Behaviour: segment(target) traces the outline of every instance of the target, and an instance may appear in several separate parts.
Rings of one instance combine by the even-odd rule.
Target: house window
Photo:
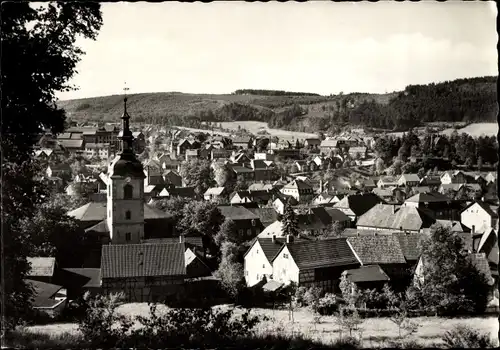
[[[262,268],[265,269],[265,264],[264,265],[263,263]]]
[[[244,231],[243,229],[239,229],[238,233],[239,231],[239,235],[243,235]]]
[[[127,231],[126,236],[125,238],[127,242],[131,240],[131,234],[132,233],[128,232]]]
[[[127,210],[125,214],[125,219],[130,220],[131,218],[131,214],[130,210]]]
[[[288,259],[289,255],[288,257],[288,254],[283,254],[283,258]]]
[[[129,185],[131,184],[126,184],[124,187],[124,199],[132,199],[133,197],[133,186]]]
[[[251,229],[247,229],[247,236],[251,236],[252,234],[252,230]]]
[[[254,219],[251,220],[252,226],[256,227],[254,226],[256,226],[256,220]]]

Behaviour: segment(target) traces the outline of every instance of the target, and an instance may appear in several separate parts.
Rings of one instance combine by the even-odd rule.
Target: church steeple
[[[132,147],[133,137],[132,133],[130,129],[130,125],[129,123],[130,117],[127,111],[127,98],[125,95],[124,100],[124,111],[121,118],[122,120],[122,131],[120,137],[122,141],[122,153],[131,153],[132,151]]]

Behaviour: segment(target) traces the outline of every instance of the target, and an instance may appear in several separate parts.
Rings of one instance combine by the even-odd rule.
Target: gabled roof
[[[254,183],[248,187],[249,192],[250,191],[258,191],[263,190],[265,191],[274,189],[272,184]]]
[[[320,147],[337,147],[338,141],[339,140],[328,139],[326,139],[321,142]]]
[[[87,288],[99,288],[101,285],[101,268],[65,268],[61,270],[63,270],[65,283],[70,278],[73,280],[77,279],[81,281],[81,286]]]
[[[186,274],[184,258],[185,246],[179,243],[177,244],[138,244],[116,245],[102,245],[101,267],[103,279],[110,278],[145,277],[166,276],[181,276]]]
[[[275,238],[277,239],[273,242],[272,238],[256,238],[255,241],[258,241],[259,244],[268,261],[271,262],[279,251],[280,251],[285,242],[285,239],[281,238]],[[251,246],[249,250],[252,248]]]
[[[225,187],[214,187],[207,189],[207,191],[203,194],[206,195],[221,195],[222,193],[225,189]]]
[[[312,189],[312,188],[309,184],[304,181],[297,179],[294,180],[284,186],[283,189],[295,189],[299,190]]]
[[[404,257],[408,261],[417,261],[420,256],[419,242],[425,237],[419,234],[406,234],[401,232],[397,232],[392,234],[398,238]]]
[[[372,208],[358,218],[357,222],[357,226],[363,226],[383,228],[392,228],[393,215],[395,211],[394,205],[384,204],[377,204]]]
[[[55,263],[55,258],[51,257],[28,257],[27,260],[31,267],[29,273],[28,271],[28,276],[46,277],[50,277],[54,275]]]
[[[426,193],[419,193],[407,199],[406,198],[406,202],[411,202],[424,203],[426,202],[431,203],[448,202],[452,200],[448,197],[444,195],[437,192],[428,192]]]
[[[64,140],[59,140],[59,143],[65,148],[71,149],[72,148],[82,148],[83,144],[83,140],[81,139],[62,139]]]
[[[254,219],[258,221],[259,217],[249,210],[241,206],[218,206],[219,209],[224,217],[228,219],[235,220],[250,220]]]
[[[367,266],[361,266],[356,269],[351,269],[344,271],[346,278],[350,281],[354,283],[365,282],[369,282],[388,281],[390,280],[389,276],[385,273],[379,265],[369,265]]]
[[[67,213],[67,215],[75,218],[80,221],[101,221],[106,219],[107,215],[106,211],[107,203],[105,202],[90,202],[78,208]],[[144,220],[173,218],[174,217],[170,214],[150,206],[144,203]]]
[[[404,179],[406,181],[415,182],[419,182],[420,180],[419,176],[416,174],[402,174],[400,178],[400,179]]]
[[[364,193],[366,194],[353,195],[349,195],[343,198],[337,203],[334,206],[334,208],[350,209],[356,216],[361,216],[374,206],[379,203],[386,203],[376,195],[372,193]]]
[[[170,188],[166,188],[161,191],[161,195],[179,196],[183,197],[194,198],[196,195],[194,188],[195,187],[174,187]]]
[[[397,183],[397,178],[393,176],[383,176],[378,180],[384,183]]]
[[[361,261],[363,265],[376,264],[401,264],[406,262],[400,243],[397,237],[392,235],[385,235],[381,236],[375,236],[353,237],[346,238]]]
[[[493,218],[498,218],[498,214],[494,211],[492,210],[491,206],[486,203],[482,201],[476,201],[472,203],[463,210],[461,211],[463,212],[467,210],[471,207],[476,204],[479,206],[487,213]]]
[[[260,220],[263,224],[264,225],[269,224],[277,220],[278,216],[278,214],[274,208],[269,208],[265,207],[267,208],[249,208],[247,209],[260,218]]]
[[[428,228],[436,221],[424,212],[415,207],[409,206],[402,206],[392,217],[392,224],[390,227],[394,229],[399,229],[416,231],[424,228]]]
[[[154,238],[142,240],[141,244],[142,243],[145,244],[175,244],[180,243],[180,238],[178,237],[169,237],[165,238]],[[184,239],[184,243],[186,247],[192,246],[197,248],[199,249],[203,249],[203,241],[202,237],[196,236],[189,236],[182,239]]]
[[[356,264],[360,264],[351,248],[348,244],[346,238],[333,238],[331,239],[312,241],[300,241],[285,245],[288,249],[292,257],[299,269],[307,269],[324,267],[343,266]]]
[[[62,286],[44,282],[33,280],[27,279],[25,280],[34,290],[34,296],[33,294],[34,299],[33,306],[36,307],[52,307],[60,301],[53,299],[54,295],[63,288]]]
[[[328,214],[332,219],[332,221],[337,221],[341,222],[348,221],[350,220],[348,216],[343,213],[342,211],[335,208],[325,208],[325,209]]]

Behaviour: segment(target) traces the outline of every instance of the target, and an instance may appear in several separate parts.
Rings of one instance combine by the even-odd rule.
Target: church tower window
[[[125,212],[125,219],[130,220],[131,218],[131,212],[132,211],[128,210]]]
[[[133,197],[133,186],[132,186],[129,184],[128,184],[124,186],[124,199],[132,199]]]
[[[127,232],[125,238],[127,242],[131,240],[131,233],[129,232]]]

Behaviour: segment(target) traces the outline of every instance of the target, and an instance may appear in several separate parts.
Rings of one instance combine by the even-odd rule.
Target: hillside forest
[[[494,121],[498,112],[496,86],[497,77],[486,77],[470,78],[423,85],[409,85],[403,91],[384,94],[373,94],[357,93],[320,96],[315,94],[268,90],[255,90],[251,89],[237,90],[229,95],[194,95],[178,93],[137,94],[130,96],[129,101],[132,117],[135,122],[155,123],[168,126],[175,125],[193,127],[200,127],[202,122],[247,121],[260,121],[267,122],[269,127],[298,131],[329,132],[333,128],[349,125],[397,131],[403,131],[430,122],[477,122]],[[66,110],[71,120],[94,120],[117,121],[121,113],[121,96],[116,95],[79,100],[60,101],[60,106]]]

